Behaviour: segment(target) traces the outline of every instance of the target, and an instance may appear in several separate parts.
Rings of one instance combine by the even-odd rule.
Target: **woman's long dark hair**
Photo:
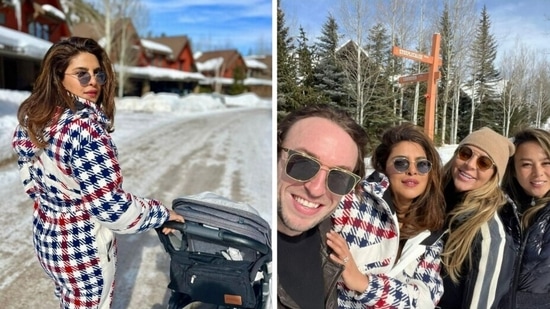
[[[547,192],[543,198],[536,199],[527,195],[517,180],[516,175],[514,157],[509,160],[503,177],[502,186],[504,190],[517,205],[523,210],[523,214],[521,218],[521,226],[523,230],[532,224],[531,223],[534,217],[539,211],[550,203],[550,192]],[[527,142],[535,142],[540,146],[550,159],[550,132],[541,129],[533,128],[527,128],[517,132],[513,138],[513,142],[517,150],[520,145]],[[535,200],[535,205],[531,206],[530,203]]]
[[[393,127],[385,131],[381,139],[381,143],[377,146],[371,159],[371,163],[374,169],[379,172],[385,173],[388,160],[390,154],[395,145],[401,142],[412,142],[420,145],[426,154],[426,158],[432,163],[432,168],[428,175],[428,183],[426,189],[419,197],[415,198],[409,208],[400,215],[400,223],[402,223],[401,238],[409,238],[425,230],[435,231],[442,228],[445,220],[445,201],[442,186],[442,164],[439,154],[430,138],[425,134],[421,128],[411,123],[403,123],[403,124]]]
[[[98,107],[102,110],[110,121],[107,128],[109,132],[113,132],[114,124],[115,102],[115,74],[108,56],[102,47],[94,39],[77,37],[71,37],[52,45],[44,57],[40,71],[33,88],[31,95],[20,105],[17,115],[19,124],[26,128],[33,143],[39,147],[44,147],[48,144],[44,136],[44,128],[54,120],[58,109],[67,109],[76,110],[74,99],[63,86],[62,82],[65,77],[65,71],[74,57],[81,53],[90,53],[97,57],[101,69],[106,75],[106,83],[102,86],[102,90],[97,102]]]

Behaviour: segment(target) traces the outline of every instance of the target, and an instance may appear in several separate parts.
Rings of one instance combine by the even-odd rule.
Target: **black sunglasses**
[[[295,180],[301,182],[306,182],[315,177],[322,168],[322,164],[316,159],[306,154],[285,148],[281,149],[288,153],[285,170],[286,175]],[[339,168],[332,168],[327,169],[328,173],[326,180],[326,187],[333,193],[339,195],[347,195],[356,185],[360,181],[361,177],[349,171]]]
[[[493,167],[494,163],[490,157],[483,155],[478,155],[477,159],[476,164],[479,169],[483,171],[487,170]],[[471,159],[474,155],[474,153],[472,149],[466,146],[461,146],[457,151],[457,155],[459,159],[463,161],[467,161]]]
[[[68,75],[73,76],[77,78],[81,86],[83,86],[83,87],[88,85],[92,77],[90,73],[86,71],[81,71],[73,74],[69,73],[65,73],[65,75]],[[94,73],[97,84],[102,85],[104,85],[106,81],[106,76],[105,72],[101,71],[96,72],[98,73]]]
[[[410,167],[411,163],[407,158],[403,157],[398,157],[393,160],[393,165],[395,170],[400,173],[404,173],[408,171]],[[419,174],[423,175],[429,173],[432,167],[432,163],[429,160],[425,159],[419,159],[421,160],[414,161],[415,167]]]

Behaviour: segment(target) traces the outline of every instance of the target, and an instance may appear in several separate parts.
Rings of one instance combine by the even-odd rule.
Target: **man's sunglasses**
[[[489,169],[493,167],[494,163],[490,157],[483,155],[478,155],[477,159],[476,164],[479,169],[480,170],[484,171]],[[467,161],[471,159],[474,155],[474,154],[473,150],[469,147],[465,146],[461,146],[457,151],[457,155],[459,159],[463,161]]]
[[[286,148],[282,148],[282,150],[288,153],[285,170],[286,175],[295,180],[301,182],[307,182],[316,176],[321,169],[327,170],[326,185],[331,192],[338,195],[347,195],[356,185],[360,181],[361,177],[349,171],[339,168],[323,168],[321,163],[316,159],[306,154]]]
[[[410,167],[411,163],[407,158],[403,157],[398,157],[393,160],[393,165],[395,170],[400,173],[404,173],[408,171]],[[417,172],[422,175],[429,173],[432,167],[432,163],[429,160],[425,159],[421,159],[414,162]]]
[[[73,74],[67,73],[64,74],[67,75],[73,76],[77,78],[81,86],[83,86],[83,87],[88,85],[92,77],[90,73],[86,71],[81,71]],[[95,77],[97,84],[102,85],[104,85],[106,81],[106,76],[105,72],[101,71],[97,71],[99,72],[95,73]]]

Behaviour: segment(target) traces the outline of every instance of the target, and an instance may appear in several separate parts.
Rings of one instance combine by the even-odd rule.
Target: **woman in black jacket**
[[[550,308],[550,133],[542,129],[528,128],[518,132],[514,137],[514,143],[516,147],[516,153],[509,162],[504,176],[502,185],[511,200],[509,204],[502,210],[503,219],[507,232],[511,234],[518,251],[514,269],[514,274],[511,289],[505,302],[499,308],[519,308],[523,309],[540,308]]]

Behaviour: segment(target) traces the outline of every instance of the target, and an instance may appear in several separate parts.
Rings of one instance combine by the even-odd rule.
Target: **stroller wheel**
[[[191,302],[191,298],[186,294],[181,293],[173,291],[172,291],[168,304],[168,309],[181,309],[183,308]]]

